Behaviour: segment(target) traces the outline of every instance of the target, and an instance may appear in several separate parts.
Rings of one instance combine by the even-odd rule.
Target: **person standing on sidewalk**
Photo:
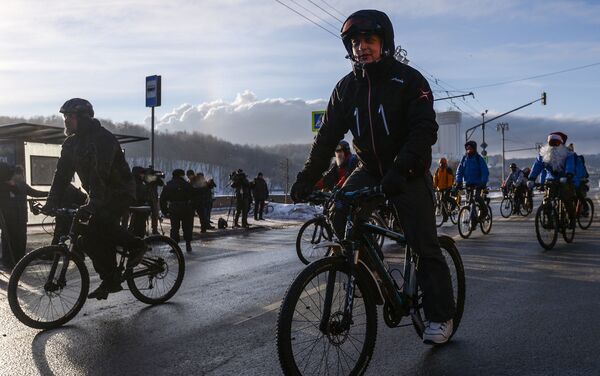
[[[267,184],[263,177],[262,172],[258,172],[257,177],[253,181],[252,186],[254,202],[254,220],[264,220],[263,215],[264,208],[265,204],[265,200],[268,200],[269,192]]]
[[[193,194],[191,184],[185,180],[185,172],[181,169],[177,169],[172,172],[172,179],[166,184],[161,193],[160,198],[161,212],[170,219],[171,226],[170,237],[179,244],[180,238],[180,229],[183,229],[183,235],[186,245],[186,252],[192,252],[191,241],[192,241],[193,219],[192,196]]]

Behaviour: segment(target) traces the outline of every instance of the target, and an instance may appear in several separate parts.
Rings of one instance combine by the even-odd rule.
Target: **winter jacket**
[[[390,57],[384,57],[380,62],[367,64],[363,70],[355,66],[352,72],[347,75],[338,82],[331,95],[323,121],[303,170],[298,175],[298,180],[314,185],[327,167],[336,146],[349,130],[353,136],[353,146],[360,163],[359,167],[375,176],[382,177],[391,168],[397,169],[399,173],[408,178],[426,175],[431,164],[431,146],[436,142],[438,129],[433,108],[433,97],[428,83],[418,71]]]
[[[160,196],[160,208],[163,213],[169,213],[169,208],[174,205],[190,205],[192,200],[193,192],[192,185],[181,177],[175,177],[166,184],[163,189]]]
[[[472,155],[464,155],[457,169],[456,178],[456,182],[459,184],[463,183],[467,185],[484,186],[488,184],[489,172],[486,162],[480,154],[476,153]]]
[[[89,205],[94,208],[104,207],[113,202],[124,202],[128,198],[135,201],[136,189],[134,179],[119,143],[112,133],[100,125],[99,121],[94,119],[80,121],[77,132],[67,137],[63,144],[61,153],[48,198],[48,203],[55,206],[59,204],[67,187],[76,172],[82,183],[82,186],[89,196]]]
[[[331,190],[335,187],[342,187],[348,177],[354,171],[358,164],[358,159],[354,154],[348,153],[346,158],[341,166],[339,166],[334,162],[330,168],[317,183],[316,186],[318,189],[322,189]]]
[[[537,177],[542,171],[546,171],[546,175],[544,181],[541,181],[542,185],[546,180],[557,180],[562,177],[566,177],[568,174],[575,175],[575,153],[570,152],[567,156],[564,162],[564,167],[562,171],[553,171],[551,165],[543,161],[543,157],[539,155],[534,163],[531,168],[531,172],[529,176],[529,180],[535,181]]]
[[[262,178],[256,177],[253,182],[252,185],[253,196],[256,201],[262,201],[267,199],[269,195],[269,193],[266,181]]]
[[[574,183],[576,183],[575,187],[579,187],[581,185],[582,181],[586,180],[589,178],[589,174],[586,167],[584,157],[581,155],[577,155],[576,153],[575,158],[575,170]]]
[[[434,174],[433,181],[434,187],[441,191],[451,188],[454,183],[454,176],[453,172],[451,168],[446,166],[445,168],[439,167],[437,168]]]
[[[504,184],[505,187],[510,188],[513,184],[515,187],[524,186],[527,184],[527,180],[522,170],[518,168],[515,172],[511,172],[511,173],[507,178]]]

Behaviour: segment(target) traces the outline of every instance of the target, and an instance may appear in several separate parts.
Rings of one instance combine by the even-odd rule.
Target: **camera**
[[[239,186],[240,186],[241,182],[246,178],[246,174],[240,169],[236,170],[238,171],[234,171],[229,175],[229,179],[231,187],[235,188]]]
[[[144,172],[144,181],[147,183],[157,183],[162,186],[163,181],[161,180],[165,177],[165,173],[161,171],[155,170],[153,168],[149,167]]]

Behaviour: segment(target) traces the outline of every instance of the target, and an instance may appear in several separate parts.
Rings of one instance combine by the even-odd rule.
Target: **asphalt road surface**
[[[275,348],[275,325],[279,306],[286,288],[303,266],[296,257],[294,246],[298,225],[277,230],[259,231],[195,242],[193,254],[186,254],[187,269],[185,279],[179,292],[168,304],[150,307],[138,302],[127,290],[110,296],[108,301],[88,301],[79,315],[63,328],[47,331],[28,329],[13,317],[6,301],[6,273],[0,271],[0,375],[281,375]],[[596,220],[588,231],[577,230],[574,243],[566,244],[561,237],[553,250],[545,251],[539,246],[535,237],[533,217],[502,219],[495,204],[492,234],[484,235],[477,229],[469,240],[458,239],[456,226],[443,226],[440,231],[456,238],[465,265],[467,289],[465,312],[459,330],[450,344],[436,348],[422,344],[412,327],[388,329],[379,315],[379,330],[374,356],[367,371],[367,375],[600,375],[600,221]],[[91,287],[95,287],[99,281],[94,276]],[[600,208],[600,201],[595,196],[596,208]]]

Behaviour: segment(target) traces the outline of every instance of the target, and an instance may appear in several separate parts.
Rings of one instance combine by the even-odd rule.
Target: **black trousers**
[[[180,229],[183,229],[183,237],[186,242],[191,242],[192,240],[193,223],[194,215],[193,208],[189,202],[171,202],[169,206],[170,224],[171,222],[170,238],[177,242],[180,242]]]
[[[146,224],[149,217],[151,213],[132,212],[129,223],[128,230],[130,232],[136,236],[143,238],[146,236]]]
[[[110,280],[115,278],[117,273],[116,254],[116,246],[121,246],[129,249],[143,247],[144,243],[140,238],[133,235],[121,226],[120,220],[124,211],[128,210],[129,202],[121,202],[97,209],[95,214],[91,218],[87,229],[82,239],[83,250],[87,253],[91,260],[96,271],[102,280]]]
[[[2,243],[2,262],[7,266],[12,267],[25,255],[27,238],[27,224],[26,219],[19,210],[9,209],[2,211],[4,221],[2,229],[1,241]]]
[[[438,242],[434,211],[434,199],[431,174],[407,181],[402,194],[389,198],[399,214],[401,224],[408,243],[412,250],[419,255],[419,262],[417,272],[417,281],[423,292],[423,301],[426,318],[431,321],[438,322],[443,322],[452,318],[455,313],[455,305],[449,269]],[[365,171],[356,169],[345,182],[344,189],[350,191],[366,187],[376,186],[380,184],[380,179],[371,175]],[[347,212],[348,208],[337,203],[332,216],[334,230],[340,239],[344,239]],[[365,207],[361,215],[368,216],[374,208]]]
[[[195,214],[197,214],[198,215],[202,231],[203,230],[207,230],[210,226],[209,208],[207,206],[203,205],[199,205],[194,208]]]
[[[242,217],[242,225],[244,226],[248,224],[247,219],[249,208],[249,199],[244,197],[237,197],[236,200],[236,210],[234,220],[234,224],[237,225],[239,220],[240,214]]]
[[[255,199],[254,206],[254,219],[258,219],[258,218],[262,219],[263,217],[263,213],[265,204],[265,200],[261,200]]]

